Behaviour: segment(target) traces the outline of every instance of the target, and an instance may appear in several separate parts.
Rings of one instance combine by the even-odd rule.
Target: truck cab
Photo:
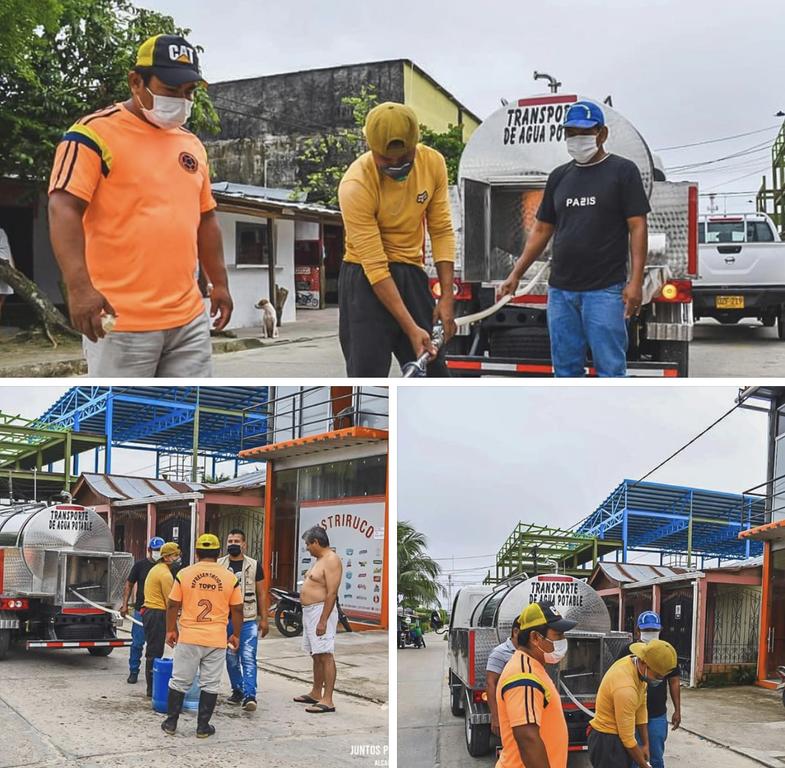
[[[746,317],[758,319],[767,327],[777,326],[779,339],[785,339],[785,244],[781,240],[771,219],[764,213],[717,214],[701,216],[699,222],[700,275],[693,288],[695,318],[711,317],[724,324],[734,324]]]

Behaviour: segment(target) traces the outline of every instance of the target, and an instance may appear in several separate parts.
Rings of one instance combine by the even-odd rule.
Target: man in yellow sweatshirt
[[[629,768],[634,764],[642,768],[650,768],[649,755],[647,700],[647,685],[658,685],[677,666],[677,655],[673,646],[663,640],[653,640],[648,643],[633,643],[630,647],[631,654],[615,662],[606,673],[600,685],[597,695],[595,717],[591,720],[588,741],[589,758],[593,768]],[[636,739],[636,726],[640,735],[640,746]]]
[[[446,365],[437,358],[430,337],[433,325],[439,319],[443,324],[447,341],[455,334],[453,291],[455,241],[448,196],[448,179],[445,159],[439,152],[419,143],[419,127],[416,113],[405,105],[387,102],[369,111],[364,130],[370,151],[358,158],[345,173],[339,188],[339,200],[345,227],[346,242],[344,259],[339,279],[340,339],[349,377],[387,377],[393,354],[402,366],[428,351],[433,356],[427,375],[447,375]],[[441,289],[439,300],[435,304],[423,266],[426,225]]]

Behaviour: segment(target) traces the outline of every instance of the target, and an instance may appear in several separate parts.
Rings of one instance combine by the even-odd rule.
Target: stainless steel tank
[[[120,601],[124,582],[132,566],[133,558],[129,553],[115,553],[112,535],[108,525],[93,509],[73,504],[31,504],[11,507],[0,511],[0,543],[3,593],[50,598],[58,605],[82,603],[73,590],[100,604],[115,605]]]

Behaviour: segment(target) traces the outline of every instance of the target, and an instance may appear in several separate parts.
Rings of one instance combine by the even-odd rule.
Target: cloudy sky
[[[602,99],[610,93],[617,108],[634,123],[654,150],[744,134],[737,139],[660,153],[669,168],[739,156],[676,174],[671,178],[700,180],[702,192],[740,192],[727,205],[748,208],[764,172],[770,168],[770,143],[783,119],[773,115],[785,107],[785,95],[775,87],[785,35],[785,17],[777,0],[760,0],[752,5],[701,0],[548,0],[538,4],[491,0],[453,4],[402,0],[393,5],[376,0],[360,3],[353,0],[307,0],[277,4],[243,0],[220,4],[174,0],[139,0],[139,4],[169,13],[181,26],[192,28],[192,41],[205,47],[204,74],[213,81],[383,59],[411,58],[482,118],[499,107],[499,98],[514,99],[544,90],[531,80],[534,69],[551,73],[564,83],[564,90]]]
[[[453,571],[456,583],[480,583],[499,548],[519,522],[569,528],[593,511],[622,480],[642,477],[732,407],[739,390],[732,387],[645,387],[627,385],[620,387],[577,386],[400,388],[398,394],[398,518],[409,521],[428,537],[430,553],[446,571]],[[739,493],[763,482],[767,475],[766,414],[739,409],[652,477],[651,481]]]
[[[38,418],[64,394],[68,391],[69,387],[45,386],[31,386],[25,387],[13,386],[0,386],[0,410],[3,414],[33,419]],[[128,450],[115,448],[112,452],[112,471],[117,474],[127,474],[143,477],[155,477],[155,455],[149,451]],[[94,471],[94,452],[81,454],[81,471]],[[216,466],[217,473],[232,474],[234,469],[234,462],[219,462]],[[255,464],[240,465],[241,474],[258,468]],[[52,465],[55,472],[62,471],[62,461]],[[99,471],[103,471],[103,454],[99,462]],[[208,473],[212,470],[212,464],[208,461],[207,468]]]

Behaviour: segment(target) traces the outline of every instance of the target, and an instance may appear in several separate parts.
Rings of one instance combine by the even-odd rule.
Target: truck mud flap
[[[515,377],[553,377],[553,367],[549,360],[532,360],[462,356],[446,356],[446,364],[453,377],[469,377],[492,376]],[[627,367],[629,377],[656,378],[675,378],[679,376],[679,368],[678,363],[631,361]],[[586,375],[590,377],[596,376],[596,369],[587,366]]]
[[[84,640],[82,641],[28,641],[24,644],[27,650],[40,648],[51,649],[67,649],[80,648],[103,647],[130,647],[132,643],[132,639],[127,639],[99,640],[93,641]]]

